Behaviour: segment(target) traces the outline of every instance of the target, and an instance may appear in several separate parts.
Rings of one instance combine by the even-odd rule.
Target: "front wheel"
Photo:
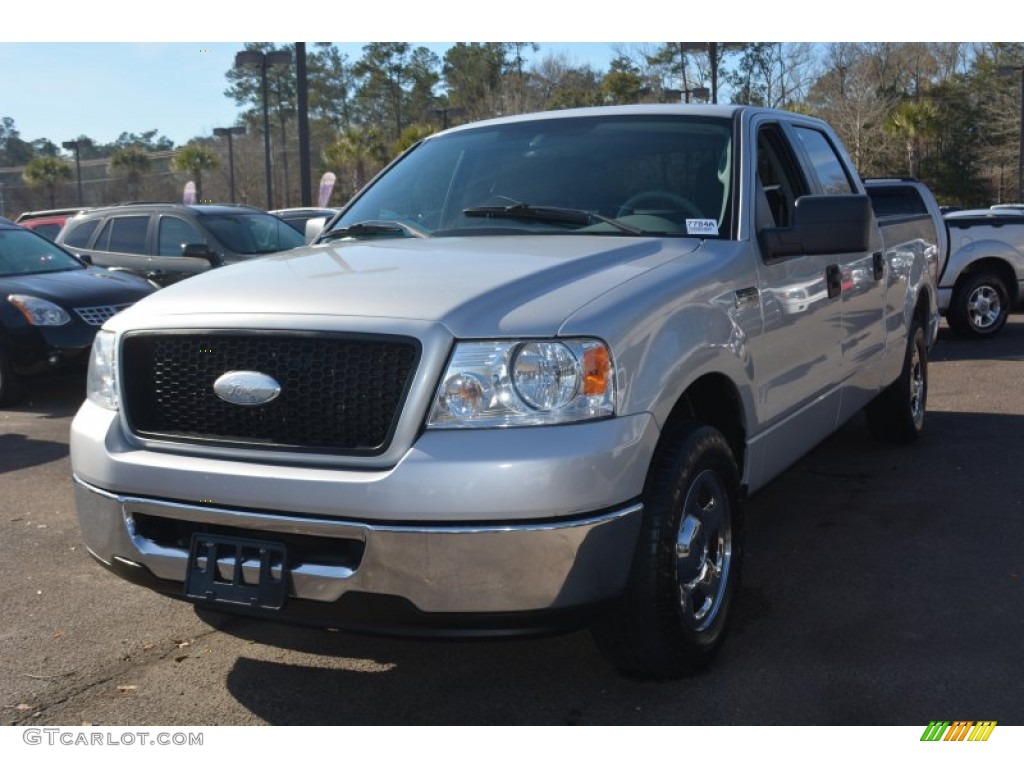
[[[1009,310],[1009,292],[1002,279],[992,272],[984,271],[966,277],[956,289],[947,314],[947,322],[954,333],[964,338],[984,338],[993,336],[1000,331],[1007,321]]]
[[[651,678],[677,678],[692,673],[708,663],[721,646],[739,581],[742,555],[742,516],[737,465],[724,435],[712,428],[690,423],[679,426],[663,437],[664,443],[649,474],[644,495],[644,518],[627,590],[614,608],[594,625],[593,634],[602,653],[624,673]]]

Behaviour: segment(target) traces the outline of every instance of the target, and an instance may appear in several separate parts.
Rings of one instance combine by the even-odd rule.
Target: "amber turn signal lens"
[[[607,348],[603,346],[593,346],[585,351],[582,362],[583,374],[582,394],[588,396],[605,394],[610,384],[611,368],[610,356]]]

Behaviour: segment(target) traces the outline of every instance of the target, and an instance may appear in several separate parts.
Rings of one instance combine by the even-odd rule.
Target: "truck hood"
[[[699,247],[700,240],[687,239],[552,235],[548,236],[486,236],[331,243],[301,248],[206,272],[159,291],[116,320],[118,326],[140,320],[172,325],[179,316],[196,314],[296,314],[401,319],[442,323],[457,337],[554,334],[569,315],[592,300],[655,267]]]

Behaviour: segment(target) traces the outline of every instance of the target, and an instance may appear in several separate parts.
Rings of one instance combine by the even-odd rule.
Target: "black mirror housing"
[[[206,259],[212,267],[222,266],[223,262],[221,255],[211,250],[206,243],[186,243],[182,245],[182,256],[187,257]]]
[[[801,197],[796,201],[792,226],[784,228],[768,228],[759,232],[764,256],[769,259],[802,254],[835,254],[867,251],[870,247],[873,216],[870,200],[867,195],[815,195]]]

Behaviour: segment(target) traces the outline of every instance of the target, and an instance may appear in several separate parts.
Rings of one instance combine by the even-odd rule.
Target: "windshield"
[[[278,218],[268,214],[252,213],[232,213],[230,214],[208,214],[203,216],[202,220],[221,243],[234,253],[248,255],[273,253],[304,245],[304,237]]]
[[[581,233],[625,236],[636,235],[729,236],[732,152],[731,125],[729,120],[688,115],[608,115],[523,121],[468,129],[426,140],[389,169],[352,204],[330,231],[340,235],[364,222],[373,222],[375,234],[382,234],[384,221],[407,226],[390,228],[389,236],[409,236],[409,228],[434,236],[494,233]]]
[[[5,277],[9,276],[57,272],[85,268],[79,261],[46,239],[29,231],[20,228],[16,229],[0,229],[0,276]]]

